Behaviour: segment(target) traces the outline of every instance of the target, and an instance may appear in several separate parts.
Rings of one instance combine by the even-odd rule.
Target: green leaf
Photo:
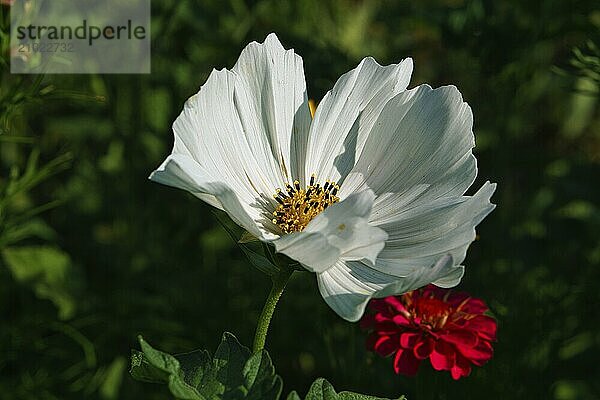
[[[246,398],[256,400],[274,400],[279,399],[282,389],[283,383],[281,378],[275,374],[275,370],[270,357],[266,351],[262,350],[261,352],[253,354],[244,367],[243,373],[244,379],[244,386],[246,393]]]
[[[206,350],[199,350],[174,356],[155,349],[140,337],[141,351],[132,350],[130,373],[134,379],[146,382],[167,384],[171,393],[178,399],[192,400],[241,399],[266,400],[277,400],[281,394],[282,386],[281,378],[276,375],[270,357],[265,351],[251,355],[249,349],[239,343],[235,336],[229,333],[225,333],[213,359]]]
[[[26,247],[14,247],[3,249],[2,255],[15,280],[32,288],[38,297],[52,301],[58,309],[59,317],[63,319],[68,319],[75,313],[76,305],[74,295],[78,288],[77,271],[73,265],[69,256],[58,248],[47,246],[28,246]]]
[[[206,399],[193,388],[186,384],[184,380],[180,376],[176,375],[170,375],[169,380],[168,387],[171,392],[177,399],[184,400],[203,400]]]
[[[339,398],[332,385],[323,378],[318,378],[311,386],[305,400],[335,400]]]
[[[167,384],[172,395],[181,400],[280,400],[283,384],[281,379],[276,373],[270,357],[265,350],[251,355],[249,349],[239,343],[235,336],[229,333],[224,333],[220,344],[212,360],[207,351],[199,350],[174,356],[154,349],[140,337],[141,351],[133,350],[130,373],[135,379],[146,382]],[[348,392],[336,393],[332,385],[320,377],[314,382],[304,400],[390,400]],[[301,400],[300,396],[294,391],[287,396],[287,400]]]
[[[390,399],[360,394],[349,392],[343,391],[345,392],[340,392],[338,395],[338,399],[341,400],[390,400]],[[395,399],[396,400],[406,400],[404,396],[400,396],[399,398]]]
[[[165,371],[159,367],[151,363],[144,354],[144,353],[137,350],[132,350],[131,359],[130,373],[134,379],[145,382],[152,383],[165,383],[168,381],[169,371]]]
[[[305,400],[391,400],[389,399],[376,397],[349,392],[336,393],[332,385],[323,378],[318,378],[311,386]],[[294,391],[288,396],[287,400],[300,400],[300,398]],[[398,399],[399,400],[404,399],[404,395]]]
[[[243,372],[246,362],[250,356],[250,350],[244,346],[240,344],[233,334],[227,332],[223,334],[222,340],[216,351],[213,361],[213,365],[215,372],[215,379],[222,385],[218,394],[228,394],[222,398],[242,398],[244,397],[236,393],[227,393],[230,392],[236,392],[240,391],[244,381]]]
[[[202,392],[202,389],[208,385],[214,377],[211,357],[209,352],[205,350],[197,350],[190,352],[176,355],[175,357],[180,363],[181,372],[183,375],[185,382]]]
[[[210,357],[202,351],[198,351],[181,355],[180,359],[167,353],[155,349],[140,336],[139,340],[142,351],[133,351],[131,361],[131,367],[130,372],[133,378],[146,382],[157,383],[167,383],[171,392],[177,399],[194,400],[206,400],[192,385],[191,382],[201,382],[205,371],[210,368]],[[182,368],[180,361],[184,362],[186,366]]]

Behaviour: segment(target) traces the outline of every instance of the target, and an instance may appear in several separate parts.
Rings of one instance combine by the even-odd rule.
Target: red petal
[[[429,338],[425,338],[416,344],[413,350],[413,352],[416,358],[421,360],[425,359],[430,356],[430,355],[433,350],[434,346],[434,341]]]
[[[481,314],[485,313],[488,309],[487,305],[483,302],[483,300],[476,298],[472,298],[467,301],[467,302],[461,309],[462,312],[473,314]]]
[[[450,371],[453,379],[457,380],[464,376],[465,377],[469,375],[471,371],[471,367],[468,361],[461,356],[457,354],[456,362]]]
[[[420,360],[416,359],[410,350],[399,349],[395,356],[393,366],[396,374],[402,374],[412,376],[416,375],[418,368],[420,364]]]
[[[430,284],[421,289],[421,296],[419,297],[428,297],[432,298],[443,299],[444,297],[448,293],[448,289],[443,289],[436,286],[432,284]]]
[[[459,307],[465,300],[469,299],[470,295],[468,293],[462,292],[451,292],[451,293],[447,298],[447,302],[450,304],[455,308]]]
[[[400,314],[393,316],[393,321],[396,325],[403,326],[407,326],[411,325],[411,321],[401,314]]]
[[[402,348],[409,349],[413,349],[418,342],[421,338],[421,334],[420,333],[412,332],[405,332],[401,334],[400,335],[400,344]]]
[[[467,330],[461,329],[459,330],[451,330],[446,332],[441,335],[440,334],[440,338],[450,343],[466,347],[475,347],[478,342],[478,336],[474,333]]]
[[[455,350],[453,346],[443,341],[436,342],[433,350],[430,356],[430,361],[433,368],[437,370],[450,370],[454,366],[455,362],[456,354]]]
[[[480,366],[489,360],[493,355],[493,351],[491,343],[482,340],[476,347],[465,347],[457,345],[457,349],[466,359],[470,361],[474,364]]]
[[[377,323],[388,323],[393,322],[393,315],[390,315],[382,313],[376,313],[374,316],[374,322]]]
[[[404,305],[401,301],[399,297],[395,296],[389,296],[383,299],[383,301],[388,305],[392,307],[398,312],[406,312],[406,309]]]
[[[383,336],[371,335],[368,340],[367,347],[373,351],[377,352],[380,356],[386,357],[390,355],[399,348],[398,344],[398,340],[397,336],[392,337],[388,336]]]
[[[426,297],[430,298],[432,297],[436,297],[437,292],[435,291],[439,288],[431,284],[430,284],[418,290],[417,290],[413,293],[418,297]]]
[[[481,337],[490,340],[496,340],[497,323],[496,320],[488,316],[482,315],[478,315],[471,319],[469,319],[465,325],[466,328],[471,330],[477,333]]]

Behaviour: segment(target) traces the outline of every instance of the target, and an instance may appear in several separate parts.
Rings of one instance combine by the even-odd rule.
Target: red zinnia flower
[[[383,356],[395,355],[393,364],[396,374],[415,375],[422,360],[428,359],[435,370],[449,370],[454,380],[470,374],[472,364],[478,366],[485,364],[493,355],[491,342],[496,340],[496,320],[483,314],[489,309],[482,300],[470,297],[467,293],[446,290],[430,285],[402,295],[372,300],[369,304],[370,313],[363,317],[360,326],[371,331],[367,341],[367,348]]]

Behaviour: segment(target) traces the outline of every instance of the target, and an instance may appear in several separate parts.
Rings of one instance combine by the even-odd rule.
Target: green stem
[[[281,296],[286,285],[286,284],[293,272],[293,268],[282,267],[279,273],[272,277],[272,287],[259,318],[254,339],[253,350],[254,353],[258,352],[264,349],[269,326],[271,320],[277,303]]]

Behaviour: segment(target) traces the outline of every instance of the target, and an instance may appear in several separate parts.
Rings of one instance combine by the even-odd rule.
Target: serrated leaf
[[[322,378],[318,378],[311,386],[304,400],[391,400],[389,399],[359,394],[351,392],[342,392],[338,394],[330,383],[326,380]],[[287,400],[300,400],[299,396],[294,392],[289,395]],[[398,399],[399,400],[404,399],[404,395]]]
[[[184,381],[201,392],[203,387],[207,385],[213,378],[213,374],[210,353],[205,350],[196,350],[192,352],[174,355],[179,362]]]
[[[345,392],[340,392],[338,395],[338,399],[341,400],[391,400],[391,399],[372,396],[354,393],[353,392],[349,392],[343,391]],[[404,396],[402,396],[394,400],[406,400]]]
[[[243,376],[243,370],[246,363],[250,356],[250,350],[246,347],[240,344],[233,334],[226,332],[222,335],[222,340],[215,353],[213,361],[213,365],[215,372],[215,379],[223,385],[223,393],[231,391],[236,391],[243,386],[244,379]]]
[[[131,360],[130,373],[134,379],[144,382],[153,383],[166,383],[169,374],[148,362],[143,352],[134,349],[131,353]]]
[[[270,358],[265,351],[251,356],[249,349],[239,343],[235,336],[229,333],[224,333],[220,344],[212,360],[207,351],[199,350],[174,356],[155,349],[140,337],[141,352],[133,349],[131,363],[131,374],[135,379],[147,382],[168,384],[169,390],[177,399],[186,400],[248,399],[259,400],[278,400],[282,389],[282,380],[276,374]]]
[[[332,385],[323,378],[318,378],[311,386],[305,400],[337,400],[338,398],[337,394],[334,389]]]
[[[280,400],[283,383],[281,379],[276,373],[270,357],[265,350],[251,355],[249,349],[239,343],[235,336],[229,333],[225,333],[212,361],[207,351],[199,350],[174,356],[154,349],[140,337],[141,351],[132,351],[131,374],[135,379],[147,382],[166,383],[171,393],[179,400]],[[332,385],[324,379],[320,378],[314,382],[304,400],[390,400],[349,392],[336,393]],[[300,396],[294,391],[287,396],[287,400],[301,400]]]
[[[179,376],[173,374],[169,376],[168,386],[171,393],[179,400],[205,400],[205,397],[200,394],[197,390],[186,384],[184,380]]]
[[[244,382],[244,386],[247,392],[246,398],[256,400],[275,400],[279,398],[281,394],[283,383],[280,377],[275,374],[275,370],[270,357],[266,351],[262,350],[261,352],[253,354],[246,363],[243,370]]]
[[[144,355],[147,362],[151,365],[168,374],[178,374],[180,367],[179,361],[173,356],[155,349],[149,344],[140,336],[139,340],[143,355]]]
[[[296,391],[292,391],[288,396],[286,400],[302,400],[300,396],[298,395]]]
[[[141,336],[139,340],[142,352],[134,351],[132,354],[130,374],[136,379],[147,382],[158,383],[167,383],[170,391],[177,399],[186,400],[207,400],[189,383],[194,382],[202,382],[202,377],[207,369],[210,369],[210,357],[202,351],[183,354],[179,358],[155,349],[147,343]],[[187,365],[182,367],[182,362]]]

